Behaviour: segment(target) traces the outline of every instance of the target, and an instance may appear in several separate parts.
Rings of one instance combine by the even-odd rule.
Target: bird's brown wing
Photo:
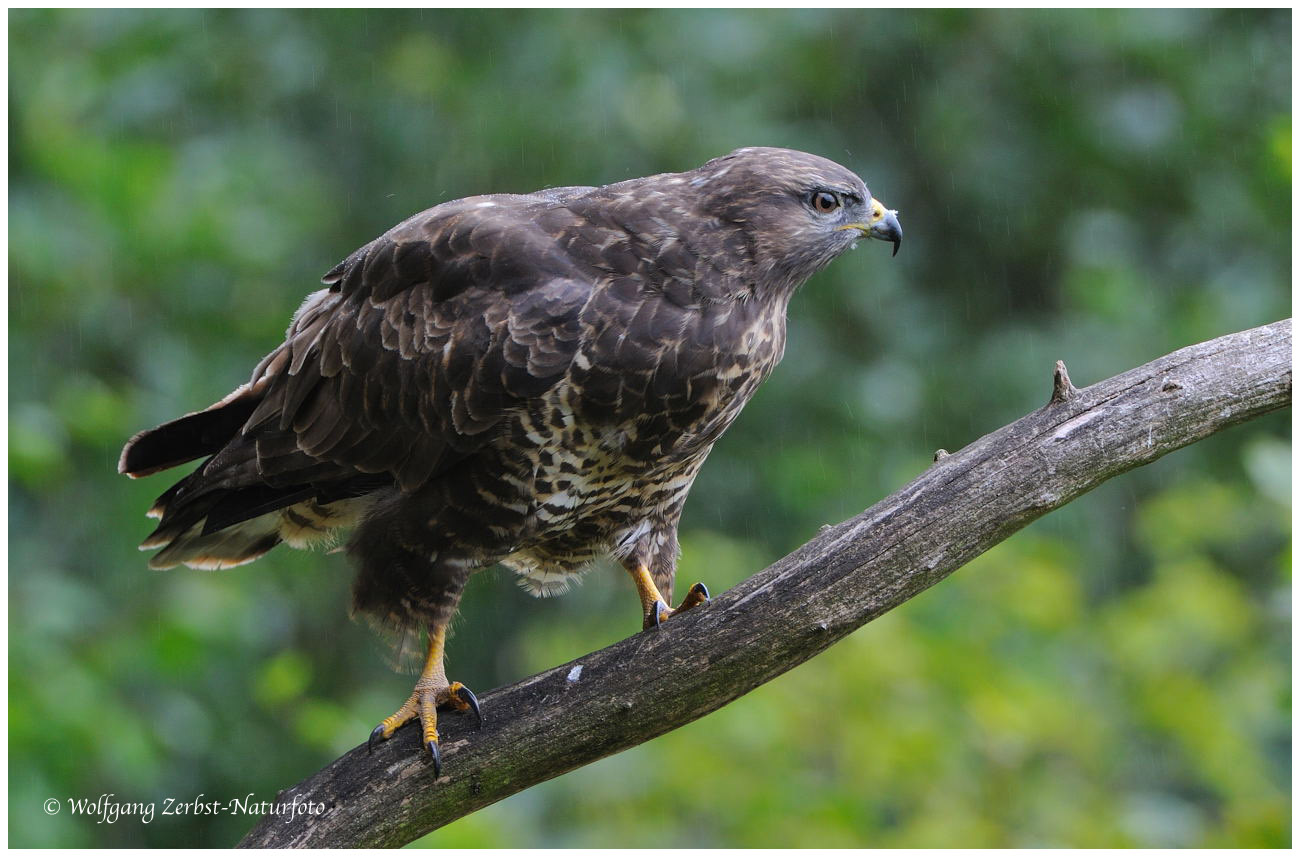
[[[328,288],[312,294],[295,316],[284,343],[261,362],[248,385],[221,404],[257,402],[236,433],[197,471],[162,497],[155,510],[167,532],[205,516],[204,534],[312,497],[326,502],[392,483],[411,491],[489,441],[507,413],[548,390],[564,376],[579,344],[579,316],[593,289],[590,274],[578,267],[536,216],[536,208],[557,209],[554,201],[521,197],[467,199],[417,215],[352,254],[323,278]],[[573,229],[572,212],[550,210],[543,219],[551,228]],[[180,501],[195,505],[190,514],[178,516]],[[132,445],[143,449],[151,434],[144,432]]]
[[[464,201],[453,212],[410,220],[350,256],[324,278],[330,289],[313,295],[295,319],[285,343],[260,369],[269,380],[263,399],[244,427],[244,434],[256,440],[259,471],[268,482],[284,484],[325,463],[369,474],[388,473],[405,490],[414,489],[444,468],[485,443],[506,413],[549,389],[563,377],[578,346],[580,313],[592,286],[536,222],[497,202],[479,209]]]

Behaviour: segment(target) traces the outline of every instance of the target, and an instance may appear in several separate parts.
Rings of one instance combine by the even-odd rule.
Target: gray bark
[[[361,745],[278,797],[278,802],[308,801],[325,804],[320,815],[267,816],[240,843],[246,847],[396,846],[540,782],[641,743],[713,711],[820,652],[862,625],[916,595],[1035,519],[1113,477],[1230,426],[1291,404],[1291,323],[1290,319],[1186,348],[1085,389],[1075,389],[1058,362],[1048,405],[950,455],[940,451],[933,466],[910,484],[850,520],[826,529],[796,551],[701,607],[621,642],[482,697],[485,725],[474,732],[466,715],[440,714],[444,775],[437,780],[411,726],[369,754]]]

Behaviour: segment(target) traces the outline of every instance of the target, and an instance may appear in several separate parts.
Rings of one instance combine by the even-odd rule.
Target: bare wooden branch
[[[909,599],[1032,521],[1110,478],[1237,423],[1291,404],[1291,320],[1284,321],[1192,346],[1085,389],[1074,388],[1058,362],[1050,404],[936,462],[916,480],[854,518],[824,530],[798,550],[701,607],[646,632],[482,697],[486,723],[475,733],[464,715],[442,714],[444,775],[436,780],[409,727],[368,755],[362,745],[278,797],[279,803],[323,803],[323,813],[267,816],[248,834],[242,846],[395,846],[540,782],[658,736],[720,707],[817,654],[855,629]]]

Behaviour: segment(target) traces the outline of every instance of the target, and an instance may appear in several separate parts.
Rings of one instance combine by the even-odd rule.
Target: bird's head
[[[789,149],[752,147],[738,150],[695,169],[691,184],[700,191],[701,212],[738,227],[746,236],[759,273],[775,275],[793,289],[865,236],[891,242],[896,255],[903,234],[896,213],[872,197],[864,182],[853,172],[825,158]]]

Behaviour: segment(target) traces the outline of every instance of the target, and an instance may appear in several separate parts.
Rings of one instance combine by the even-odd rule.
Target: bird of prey
[[[297,548],[330,543],[342,528],[354,529],[346,548],[357,568],[352,607],[391,628],[427,634],[427,657],[411,697],[370,735],[372,745],[413,719],[440,775],[436,708],[448,706],[481,714],[474,693],[445,675],[445,635],[470,574],[500,562],[538,596],[561,591],[596,559],[612,554],[636,583],[645,629],[709,600],[703,584],[693,586],[676,610],[671,609],[679,518],[689,490],[711,448],[783,355],[788,301],[802,282],[865,236],[900,244],[900,223],[853,172],[819,156],[777,148],[743,148],[686,172],[654,175],[599,187],[558,187],[524,195],[494,194],[445,202],[405,220],[334,266],[293,317],[284,342],[259,363],[246,383],[212,406],[134,436],[122,452],[119,471],[138,478],[202,457],[203,464],[161,495],[147,514],[161,520],[141,549],[159,548],[151,567],[225,568],[252,561],[282,542]]]

